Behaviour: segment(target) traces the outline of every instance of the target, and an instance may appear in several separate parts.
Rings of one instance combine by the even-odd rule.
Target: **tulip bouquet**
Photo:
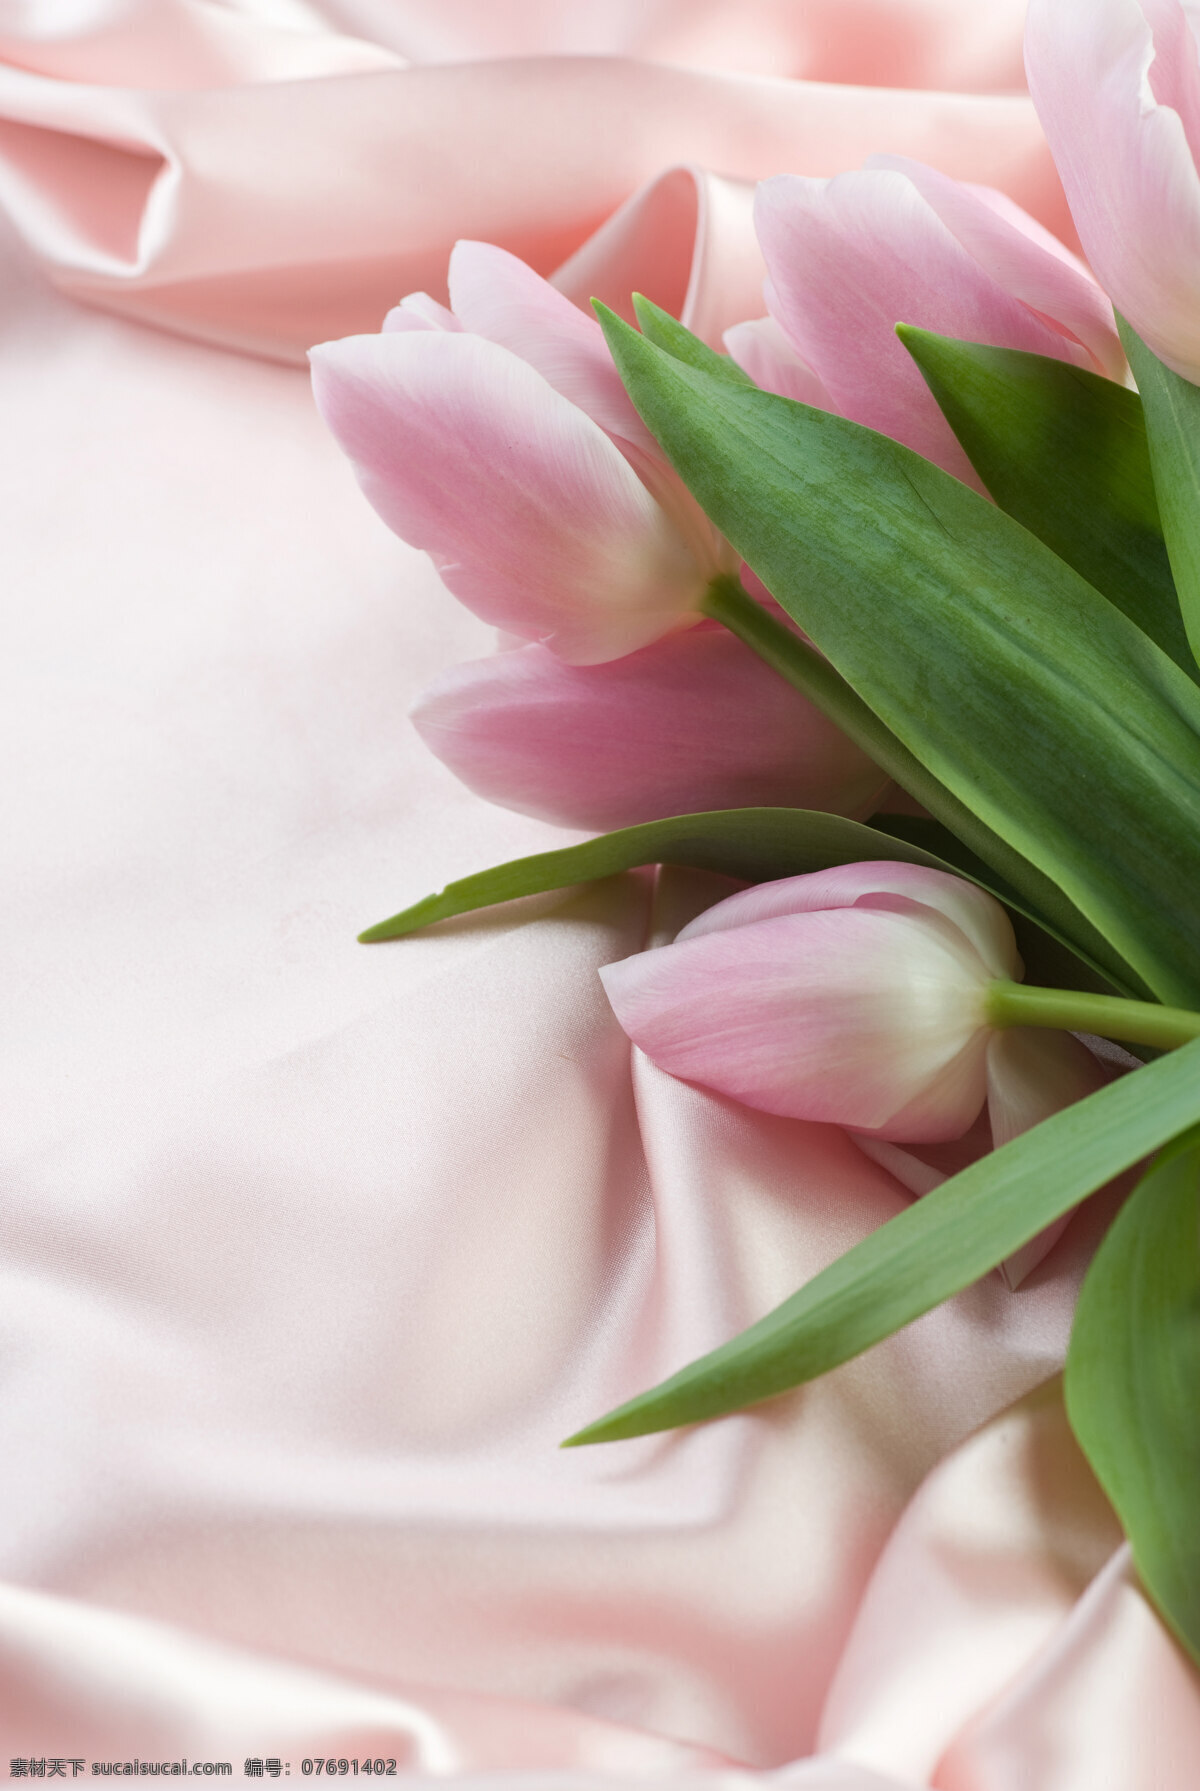
[[[496,801],[601,836],[469,877],[362,935],[380,941],[488,904],[658,862],[718,869],[745,884],[662,946],[603,972],[614,1014],[633,1040],[667,1071],[768,1112],[839,1124],[920,1198],[757,1324],[569,1440],[589,1444],[707,1420],[779,1394],[844,1362],[997,1267],[1016,1287],[1088,1194],[1138,1165],[1138,1179],[1085,1277],[1066,1367],[1072,1426],[1129,1533],[1144,1583],[1182,1643],[1200,1658],[1200,842],[1200,17],[1190,0],[1032,0],[1026,37],[1030,84],[1094,274],[1006,198],[890,156],[829,180],[783,175],[762,183],[755,207],[769,313],[706,345],[655,305],[635,299],[637,328],[599,306],[596,322],[500,248],[460,243],[449,265],[449,308],[413,294],[371,335],[314,350],[316,401],[384,521],[431,556],[454,596],[504,632],[500,652],[442,678],[415,712],[425,741],[467,784]]]

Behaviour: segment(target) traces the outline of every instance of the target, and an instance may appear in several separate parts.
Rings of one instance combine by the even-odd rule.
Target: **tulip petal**
[[[536,645],[457,667],[424,692],[412,714],[424,742],[471,789],[490,800],[554,823],[602,832],[682,813],[759,806],[812,808],[860,819],[871,812],[888,779],[855,745],[727,630],[706,623],[605,665],[570,666]]]
[[[987,1073],[988,1105],[993,1141],[996,1148],[1101,1087],[1110,1080],[1109,1073],[1089,1049],[1069,1032],[1021,1027],[996,1030],[989,1044]]]
[[[897,322],[913,323],[942,334],[1069,359],[1091,358],[1000,285],[962,244],[906,174],[887,168],[841,174],[829,180],[783,175],[761,183],[756,200],[756,226],[770,275],[766,290],[768,307],[799,354],[815,369],[840,414],[897,439],[979,489],[979,481],[917,369],[893,333]],[[957,200],[956,215],[978,208],[977,234],[990,240],[1007,227],[980,201],[965,191]],[[1040,254],[1018,231],[1012,230],[1013,254]],[[1055,258],[1046,256],[1047,269],[1061,267]]]
[[[493,244],[460,240],[450,257],[449,288],[455,315],[467,330],[510,350],[541,374],[548,383],[606,432],[668,515],[709,577],[736,564],[735,559],[666,459],[629,399],[598,324],[517,257]]]
[[[825,410],[834,408],[821,379],[792,346],[772,316],[733,325],[724,332],[723,342],[731,357],[761,389]]]
[[[1007,912],[992,896],[963,879],[935,869],[886,861],[867,861],[759,884],[730,896],[702,913],[680,933],[681,940],[742,926],[786,914],[879,905],[891,897],[943,917],[973,950],[980,974],[988,979],[1018,979],[1024,974]]]
[[[993,1033],[987,1051],[987,1102],[993,1140],[997,1148],[1106,1084],[1110,1077],[1096,1057],[1070,1033],[1029,1028],[1010,1028]],[[1000,1273],[1008,1286],[1014,1290],[1043,1259],[1070,1223],[1070,1212],[1045,1229],[1000,1266]]]
[[[382,326],[383,332],[426,331],[461,332],[463,327],[452,311],[424,292],[417,292],[407,296],[385,316]]]
[[[320,412],[354,465],[361,487],[384,521],[406,541],[431,553],[449,589],[480,617],[525,638],[539,639],[565,659],[592,664],[630,652],[695,617],[703,576],[677,531],[602,430],[514,354],[472,335],[437,331],[403,331],[344,339],[312,350],[314,390]]]
[[[885,1169],[910,1192],[919,1197],[928,1193],[990,1152],[993,1147],[990,1125],[985,1104],[969,1128],[956,1139],[935,1143],[912,1141],[905,1147],[874,1135],[854,1132],[849,1135],[862,1153]]]
[[[987,1105],[972,1128],[954,1143],[905,1149],[879,1137],[855,1133],[854,1141],[865,1155],[889,1172],[914,1195],[923,1196],[981,1156],[1104,1085],[1111,1077],[1101,1062],[1071,1034],[1033,1029],[1015,1028],[992,1034],[987,1051]],[[1046,1256],[1070,1224],[1071,1212],[1062,1216],[997,1266],[997,1272],[1010,1290],[1014,1292]]]
[[[1186,12],[1172,0],[1031,0],[1026,27],[1026,62],[1031,93],[1057,165],[1087,258],[1109,297],[1155,354],[1181,376],[1200,383],[1200,181],[1195,158],[1200,144],[1200,81],[1193,66],[1197,51]]]
[[[862,1154],[892,1175],[908,1191],[919,1198],[942,1184],[947,1178],[946,1173],[923,1160],[919,1155],[877,1135],[854,1132],[850,1135]]]
[[[878,154],[867,159],[867,168],[891,168],[907,177],[979,268],[1003,289],[1039,315],[1039,320],[1064,338],[1068,346],[1058,348],[1059,357],[1075,361],[1120,382],[1126,378],[1127,366],[1109,299],[1081,262],[1045,228],[1000,191],[962,183],[911,158]]]
[[[631,402],[617,372],[599,324],[513,254],[492,244],[466,240],[457,242],[450,257],[448,280],[452,310],[465,329],[508,349],[537,370],[550,385],[597,423],[607,434],[661,460],[661,452]]]
[[[600,973],[622,1028],[653,1060],[672,1073],[776,1114],[840,1124],[901,1140],[955,1137],[972,1123],[983,1101],[986,1046],[983,997],[986,981],[917,907],[908,913],[854,909],[781,915],[749,925],[692,937],[607,967]]]
[[[1152,30],[1155,54],[1148,71],[1149,85],[1157,104],[1175,111],[1180,118],[1194,164],[1200,151],[1200,52],[1198,46],[1200,23],[1188,0],[1142,0],[1142,10]]]

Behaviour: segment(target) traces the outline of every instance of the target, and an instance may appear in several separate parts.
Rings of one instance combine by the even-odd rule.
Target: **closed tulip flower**
[[[1000,193],[964,185],[915,161],[880,155],[862,170],[824,179],[783,175],[762,182],[756,195],[755,224],[768,270],[766,319],[736,326],[725,334],[726,347],[758,385],[842,415],[895,438],[972,485],[979,482],[912,359],[894,334],[899,321],[961,339],[1036,352],[1121,379],[1125,365],[1109,301],[1083,267],[1057,240]]]
[[[1071,1034],[996,1029],[988,1016],[988,990],[1024,974],[1008,918],[994,898],[956,877],[930,869],[884,862],[854,864],[750,888],[714,906],[683,929],[674,943],[609,966],[600,972],[616,1016],[633,1041],[664,1070],[774,1114],[831,1123],[897,1142],[936,1142],[962,1136],[987,1102],[997,1137],[1009,1138],[1103,1079],[1086,1080],[1080,1065],[1090,1056]]]
[[[540,642],[567,661],[587,665],[617,658],[695,620],[704,588],[719,571],[737,569],[735,557],[666,464],[621,386],[598,325],[512,255],[488,245],[460,242],[450,260],[450,310],[416,294],[393,312],[380,333],[325,344],[312,351],[314,391],[320,413],[351,460],[364,492],[386,523],[407,542],[429,552],[449,590],[480,617],[523,639]]]
[[[428,747],[478,795],[553,823],[600,831],[692,811],[750,806],[797,806],[860,817],[870,813],[888,783],[885,775],[824,716],[727,630],[706,622],[606,665],[568,666],[540,645],[528,645],[454,668],[423,694],[412,716]]]
[[[1084,250],[1113,303],[1157,355],[1181,376],[1200,383],[1200,173],[1196,167],[1200,146],[1200,23],[1194,7],[1181,0],[1031,0],[1026,25],[1026,61],[1031,94],[1061,177]]]

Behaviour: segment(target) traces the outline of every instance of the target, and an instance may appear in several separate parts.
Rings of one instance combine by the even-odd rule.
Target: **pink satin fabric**
[[[734,271],[750,236],[743,184],[784,169],[829,175],[884,147],[1007,190],[1052,229],[1071,229],[1061,191],[1027,95],[903,91],[957,82],[986,89],[1018,83],[1021,7],[1009,0],[974,18],[965,0],[828,0],[801,10],[775,0],[751,6],[495,6],[343,6],[327,15],[300,0],[219,5],[216,0],[88,0],[74,6],[27,0],[0,39],[0,196],[62,291],[164,327],[292,361],[313,342],[374,328],[398,294],[424,287],[443,299],[446,256],[459,236],[498,241],[546,274],[566,260],[565,287],[626,303],[631,262],[652,298],[679,310],[698,217],[704,266],[728,270],[694,284],[692,318],[711,336],[757,306],[758,264]],[[601,264],[579,250],[606,223]],[[379,30],[382,43],[345,34],[356,27]],[[856,88],[824,82],[897,82]]]
[[[907,1202],[906,1190],[835,1128],[769,1118],[671,1080],[627,1049],[595,969],[673,932],[730,885],[698,874],[632,875],[367,951],[353,933],[456,875],[573,837],[475,800],[418,745],[404,708],[431,676],[491,643],[368,509],[315,414],[302,372],[211,346],[215,341],[286,360],[317,336],[373,326],[409,285],[436,287],[452,237],[468,231],[528,253],[576,295],[640,284],[712,330],[760,308],[740,181],[786,167],[817,174],[895,148],[995,183],[1061,225],[1060,199],[1025,99],[824,87],[791,79],[1010,82],[1020,10],[935,4],[601,8],[383,4],[27,4],[1,12],[5,227],[0,294],[7,606],[3,663],[4,1153],[0,1739],[7,1757],[282,1759],[394,1756],[401,1774],[526,1791],[650,1782],[698,1791],[1152,1791],[1189,1782],[1200,1756],[1200,1688],[1130,1576],[1117,1528],[1066,1430],[1056,1386],[1076,1285],[1112,1200],[1089,1203],[1017,1295],[990,1279],[836,1375],[764,1409],[682,1435],[560,1454],[561,1436],[749,1322]]]

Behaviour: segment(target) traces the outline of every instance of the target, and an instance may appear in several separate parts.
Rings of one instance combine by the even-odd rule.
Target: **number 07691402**
[[[302,1759],[301,1768],[304,1775],[345,1775],[363,1773],[390,1776],[396,1776],[397,1767],[395,1758],[374,1758],[358,1759],[314,1757]]]

